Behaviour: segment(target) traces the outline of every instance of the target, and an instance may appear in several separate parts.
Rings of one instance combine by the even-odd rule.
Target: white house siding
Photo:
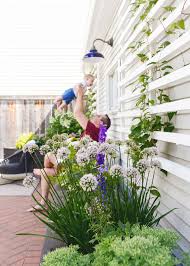
[[[168,171],[168,176],[158,173],[156,179],[156,184],[158,185],[162,195],[160,213],[167,211],[172,208],[178,208],[174,212],[161,222],[161,225],[177,230],[181,236],[180,246],[186,251],[190,251],[190,19],[188,15],[180,15],[184,4],[184,13],[190,13],[190,1],[181,1],[160,0],[150,12],[149,17],[156,18],[164,12],[163,6],[171,5],[176,7],[175,11],[167,16],[164,24],[170,24],[182,18],[185,18],[186,29],[183,35],[171,36],[166,37],[163,27],[157,22],[153,22],[153,32],[148,41],[152,45],[152,49],[156,48],[166,39],[171,41],[171,45],[167,47],[158,55],[158,59],[163,61],[167,60],[173,67],[172,73],[162,78],[160,78],[150,84],[151,96],[154,97],[154,91],[160,88],[164,89],[169,95],[172,100],[171,103],[151,107],[151,113],[159,113],[164,116],[165,112],[170,111],[177,111],[177,115],[173,120],[176,130],[172,133],[155,132],[154,138],[158,139],[158,145],[160,152],[160,158],[163,168]],[[129,1],[124,0],[115,10],[116,14],[109,22],[109,30],[105,33],[104,38],[114,37],[114,48],[104,45],[101,50],[105,57],[105,62],[98,66],[97,72],[98,76],[97,83],[98,87],[97,106],[98,113],[103,113],[107,112],[111,117],[112,121],[112,126],[110,130],[110,135],[114,138],[119,138],[126,139],[132,122],[133,117],[139,114],[139,110],[136,109],[135,104],[136,100],[132,91],[135,79],[147,68],[146,64],[141,63],[127,48],[132,42],[140,40],[142,37],[141,31],[143,27],[141,22],[134,32],[133,27],[137,23],[142,12],[141,6],[132,17],[130,12],[131,6]],[[109,111],[109,88],[108,77],[114,68],[118,73],[118,80],[119,104],[115,110]],[[109,8],[109,1],[104,0],[104,4]],[[147,43],[145,43],[143,51],[147,51]]]

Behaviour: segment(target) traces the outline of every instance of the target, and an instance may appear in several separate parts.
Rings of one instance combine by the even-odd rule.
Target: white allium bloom
[[[57,141],[54,141],[52,146],[54,147],[52,147],[54,151],[55,153],[62,145],[62,143]]]
[[[115,145],[111,144],[107,152],[106,153],[106,154],[111,156],[112,158],[116,158],[117,156],[117,147]]]
[[[125,176],[128,178],[132,178],[137,179],[140,175],[139,171],[135,168],[134,167],[130,167],[128,168],[127,168],[125,172]]]
[[[76,162],[77,160],[78,165],[82,166],[86,165],[84,164],[89,162],[89,158],[87,154],[88,153],[77,153],[76,158]]]
[[[98,182],[95,176],[91,174],[87,174],[83,176],[80,180],[80,185],[84,191],[88,191],[89,192],[93,191],[97,188],[98,184]]]
[[[70,150],[69,149],[65,147],[60,147],[62,148],[58,149],[57,154],[57,156],[59,160],[63,160],[63,161],[67,159],[68,159],[68,157],[70,154]]]
[[[86,145],[90,143],[91,141],[92,143],[92,138],[91,140],[90,136],[86,135],[88,136],[83,137],[80,141],[82,145]]]
[[[98,148],[98,153],[103,154],[107,154],[107,152],[108,152],[110,148],[110,144],[109,144],[105,142],[106,143],[101,143],[99,149]]]
[[[146,156],[148,156],[153,157],[158,155],[158,151],[157,147],[149,147],[151,148],[146,148],[143,150],[143,154]]]
[[[156,167],[161,168],[161,164],[159,160],[155,159],[154,159],[150,161],[150,166],[152,167]]]
[[[29,153],[33,153],[39,150],[39,146],[36,144],[32,144],[34,145],[29,145],[28,147],[28,151]]]
[[[60,140],[62,141],[66,141],[68,137],[69,136],[65,133],[64,133],[60,135]]]
[[[52,139],[50,139],[46,141],[46,144],[50,146],[52,146],[54,142]]]
[[[137,167],[140,172],[144,172],[145,171],[150,167],[150,163],[149,160],[143,159],[139,160],[139,162],[137,163]]]
[[[23,150],[24,153],[28,152],[28,148],[31,146],[32,146],[36,144],[35,140],[31,140],[29,141],[24,145],[22,150]]]
[[[85,147],[81,147],[78,151],[76,155],[78,156],[78,155],[83,153],[87,153],[87,149]]]
[[[116,140],[115,143],[115,145],[119,145],[119,146],[123,144],[123,141],[121,140]]]
[[[73,148],[76,150],[79,150],[80,148],[80,141],[73,141],[75,142],[70,142],[69,146],[70,145],[74,147]]]
[[[94,146],[98,148],[99,148],[100,144],[99,142],[93,141],[88,144],[88,149],[90,147],[94,147]]]
[[[51,151],[51,149],[49,145],[45,144],[46,145],[42,145],[40,148],[40,154],[43,155],[44,155]]]
[[[88,155],[90,159],[95,159],[97,155],[98,151],[98,147],[96,146],[92,146],[92,145],[88,147],[87,150],[87,155]]]
[[[130,148],[133,149],[137,149],[138,148],[137,144],[133,141],[132,140],[128,140],[124,143]]]
[[[109,144],[113,144],[114,142],[114,140],[112,139],[108,139],[105,141]]]
[[[52,140],[58,142],[56,141],[61,141],[61,135],[57,134],[56,134],[52,137]]]
[[[110,169],[110,174],[116,176],[123,176],[124,174],[124,172],[121,166],[116,164],[117,165],[113,165]]]
[[[37,178],[31,175],[32,176],[26,176],[23,181],[23,185],[28,188],[36,186],[38,181]]]

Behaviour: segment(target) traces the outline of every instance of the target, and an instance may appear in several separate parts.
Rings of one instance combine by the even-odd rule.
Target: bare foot
[[[41,174],[42,169],[33,169],[33,171],[34,175],[39,176],[41,176],[42,172]]]
[[[44,206],[38,205],[37,205],[27,210],[27,212],[33,212],[42,211],[45,209],[43,207],[45,207],[45,205],[41,204]]]

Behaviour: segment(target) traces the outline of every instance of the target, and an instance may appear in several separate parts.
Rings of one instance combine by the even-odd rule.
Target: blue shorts
[[[65,90],[62,96],[62,98],[66,103],[67,105],[73,100],[77,97],[75,96],[73,88],[71,88],[66,90]]]

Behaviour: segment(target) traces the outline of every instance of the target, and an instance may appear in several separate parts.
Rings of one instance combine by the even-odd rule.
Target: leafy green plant
[[[89,254],[85,255],[80,254],[78,251],[78,250],[77,246],[71,246],[69,247],[56,249],[56,250],[52,252],[47,254],[43,259],[41,266],[82,266],[86,266],[90,265],[91,257]]]
[[[127,265],[132,266],[136,265],[159,266],[174,266],[181,262],[172,256],[172,251],[176,246],[177,240],[180,238],[177,234],[169,230],[158,228],[153,228],[136,225],[131,226],[127,224],[125,225],[121,225],[116,228],[112,227],[107,228],[104,235],[98,239],[99,244],[97,244],[93,253],[86,255],[81,255],[78,251],[78,247],[74,246],[58,249],[45,256],[43,261],[42,266],[61,266],[88,265],[97,266],[104,265],[102,266],[117,265],[125,266]],[[186,264],[189,265],[189,260],[187,255]]]
[[[71,112],[64,113],[60,113],[56,111],[55,110],[55,114],[50,120],[50,121],[49,125],[47,129],[47,135],[46,137],[50,139],[51,138],[55,135],[58,134],[66,133],[69,134],[76,133],[74,134],[80,135],[82,131],[82,129],[78,122],[76,120]]]
[[[136,265],[159,266],[174,266],[178,261],[174,259],[171,254],[171,250],[176,246],[176,242],[178,238],[175,233],[162,229],[152,229],[144,227],[140,228],[140,227],[135,225],[133,228],[128,227],[122,234],[120,229],[118,234],[117,231],[107,235],[96,247],[96,251],[94,253],[94,260],[92,264],[94,266],[105,265],[103,266],[112,265],[127,265],[132,266]]]
[[[166,34],[175,34],[176,32],[176,30],[185,30],[185,21],[183,19],[179,19],[181,20],[175,22],[170,25],[166,31]]]

